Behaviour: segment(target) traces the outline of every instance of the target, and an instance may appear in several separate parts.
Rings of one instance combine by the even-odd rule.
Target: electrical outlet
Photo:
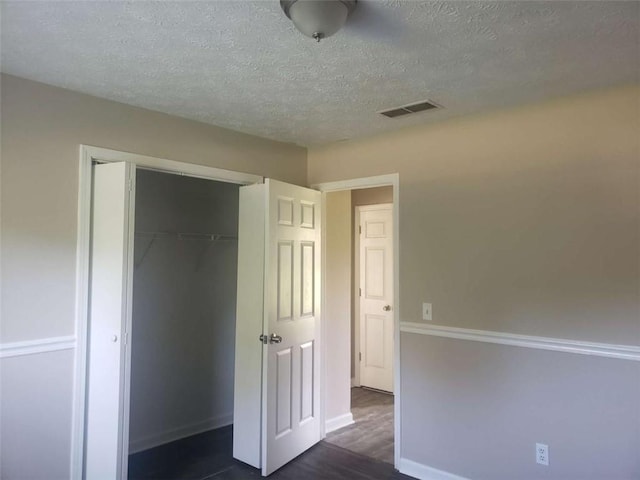
[[[423,320],[428,321],[432,321],[432,304],[430,303],[423,303],[422,308],[422,316]]]
[[[547,444],[536,443],[536,463],[547,466],[549,465],[549,448]]]

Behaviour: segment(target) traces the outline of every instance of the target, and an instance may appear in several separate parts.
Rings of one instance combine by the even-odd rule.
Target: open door
[[[85,479],[118,479],[127,477],[128,426],[122,416],[128,407],[126,362],[127,348],[127,334],[131,316],[132,258],[132,238],[135,167],[122,161],[121,163],[93,165],[93,192],[92,203],[90,291],[89,330],[87,405]]]
[[[265,477],[320,441],[319,402],[319,359],[320,285],[321,193],[316,191],[268,179],[264,184],[240,188],[239,254],[238,261],[238,293],[234,406],[234,457],[261,469]]]

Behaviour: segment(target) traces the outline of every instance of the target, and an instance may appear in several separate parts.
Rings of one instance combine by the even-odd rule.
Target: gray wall
[[[305,149],[88,96],[2,74],[1,83],[2,125],[0,151],[2,161],[1,184],[1,277],[2,283],[0,337],[2,344],[74,335],[79,145],[85,144],[268,176],[297,184],[306,184],[306,153]],[[73,386],[73,354],[67,352],[18,357],[0,360],[3,388],[0,409],[0,436],[3,444],[0,453],[0,478],[40,478],[63,479],[69,477]],[[52,401],[42,401],[45,394]]]
[[[238,185],[154,172],[138,170],[136,186],[136,222],[132,350],[130,436],[131,452],[157,445],[162,442],[232,422],[237,258],[237,241],[219,241],[215,243],[202,237],[154,237],[139,234],[145,232],[220,233],[237,236],[238,210]]]
[[[433,324],[580,340],[640,345],[640,188],[640,86],[630,86],[426,126],[410,127],[390,134],[308,149],[309,184],[398,172],[400,177],[400,316],[403,321],[421,322],[421,302],[433,302]],[[640,374],[638,363],[430,337],[405,333],[401,335],[402,457],[474,479],[516,478],[520,480],[596,478],[623,479],[640,478]],[[535,442],[549,444],[551,466],[535,471]]]
[[[414,439],[403,444],[403,457],[475,480],[630,480],[640,478],[640,362],[636,362],[409,334],[403,333],[401,337],[402,351],[402,439]],[[550,467],[535,464],[535,442],[549,445]]]

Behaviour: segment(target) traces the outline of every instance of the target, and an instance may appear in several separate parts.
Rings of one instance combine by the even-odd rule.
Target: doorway
[[[230,277],[236,273],[237,256],[233,229],[237,227],[237,198],[239,186],[263,182],[263,177],[88,146],[80,146],[80,177],[76,327],[78,338],[74,418],[72,476],[76,479],[92,477],[95,469],[101,478],[127,478],[129,452],[143,450],[183,437],[232,423],[231,403],[233,383],[233,341],[235,302],[226,300],[235,296],[235,282]],[[211,317],[212,306],[173,297],[168,287],[185,292],[200,289],[196,296],[215,304],[216,335],[232,337],[222,348],[197,347],[202,338],[183,340],[188,331],[206,328],[191,323],[194,317]],[[155,193],[139,200],[138,225],[134,224],[136,173],[141,180],[155,178]],[[203,372],[216,391],[196,386],[197,378],[190,389],[180,384],[190,376],[192,380]],[[168,354],[169,361],[155,368],[156,375],[149,376],[153,361],[182,345],[180,359]],[[213,270],[226,271],[215,292],[210,290],[211,281],[199,282]],[[180,197],[179,191],[197,193],[194,198],[163,205],[162,198]],[[149,342],[137,345],[138,361],[131,362],[131,340],[145,340]],[[202,357],[203,351],[208,351],[198,368],[184,364],[185,359]],[[199,215],[209,217],[209,224],[188,224]],[[134,305],[133,292],[136,275],[147,280],[135,286],[138,303]],[[153,304],[144,300],[145,290],[155,291]],[[133,332],[133,308],[136,314],[141,331]],[[199,397],[200,406],[188,405],[190,398]],[[182,387],[178,394],[167,386],[172,383]],[[220,247],[232,250],[220,256]],[[144,421],[149,415],[157,417],[149,423]],[[231,363],[224,361],[228,354],[230,345]],[[167,259],[167,251],[173,251],[174,257]],[[205,260],[212,256],[214,267]],[[166,328],[172,321],[179,326]],[[205,191],[213,184],[213,193]],[[230,308],[217,308],[228,304]]]
[[[392,464],[399,449],[399,442],[394,441],[399,430],[395,392],[400,381],[395,374],[398,370],[397,341],[397,266],[397,250],[393,244],[397,239],[397,225],[393,216],[397,211],[397,190],[394,186],[396,174],[387,177],[357,180],[354,189],[346,182],[318,186],[325,189],[326,223],[325,297],[326,323],[332,332],[327,347],[330,351],[327,356],[327,429],[326,442]],[[347,299],[343,293],[347,283],[351,294]],[[339,336],[351,338],[345,347]],[[342,372],[345,368],[351,373],[346,380]],[[365,189],[366,183],[379,185]]]

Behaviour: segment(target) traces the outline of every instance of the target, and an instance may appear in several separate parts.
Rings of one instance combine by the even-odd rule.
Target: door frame
[[[400,348],[400,317],[399,254],[399,227],[400,221],[399,210],[400,206],[399,189],[399,173],[390,174],[314,184],[310,187],[322,191],[323,205],[326,204],[326,194],[332,192],[388,186],[393,187],[393,251],[394,317],[394,465],[397,470],[400,466],[401,440],[401,405]],[[321,278],[323,311],[326,311],[326,234],[327,228],[326,209],[322,210],[322,223],[324,227],[322,231],[322,261]],[[323,360],[321,371],[321,438],[326,438],[326,420],[325,416],[326,400],[326,361]],[[323,340],[328,337],[325,322],[321,324],[321,339],[322,359],[326,358],[324,350],[327,343]]]
[[[88,358],[89,294],[90,239],[91,223],[92,165],[94,161],[105,163],[118,162],[126,162],[140,168],[174,174],[243,185],[263,183],[264,177],[256,175],[189,163],[119,151],[86,145],[79,145],[79,169],[76,266],[75,337],[76,345],[74,363],[74,382],[70,470],[72,479],[81,480],[83,476],[86,408],[87,366]],[[123,424],[128,424],[128,418],[122,418]]]
[[[362,297],[358,294],[361,287],[360,271],[361,265],[360,261],[361,237],[359,233],[360,220],[362,211],[375,210],[375,206],[386,205],[391,205],[392,222],[395,225],[394,211],[393,204],[386,203],[362,205],[355,206],[354,229],[354,254],[353,263],[354,285],[353,298],[356,299],[353,310],[354,314],[354,346],[355,352],[361,352],[361,343],[362,321],[360,314],[361,303]],[[361,376],[362,362],[359,362],[354,372],[353,386],[361,387]],[[398,306],[394,302],[393,310]],[[395,381],[395,370],[394,372],[394,383]]]

